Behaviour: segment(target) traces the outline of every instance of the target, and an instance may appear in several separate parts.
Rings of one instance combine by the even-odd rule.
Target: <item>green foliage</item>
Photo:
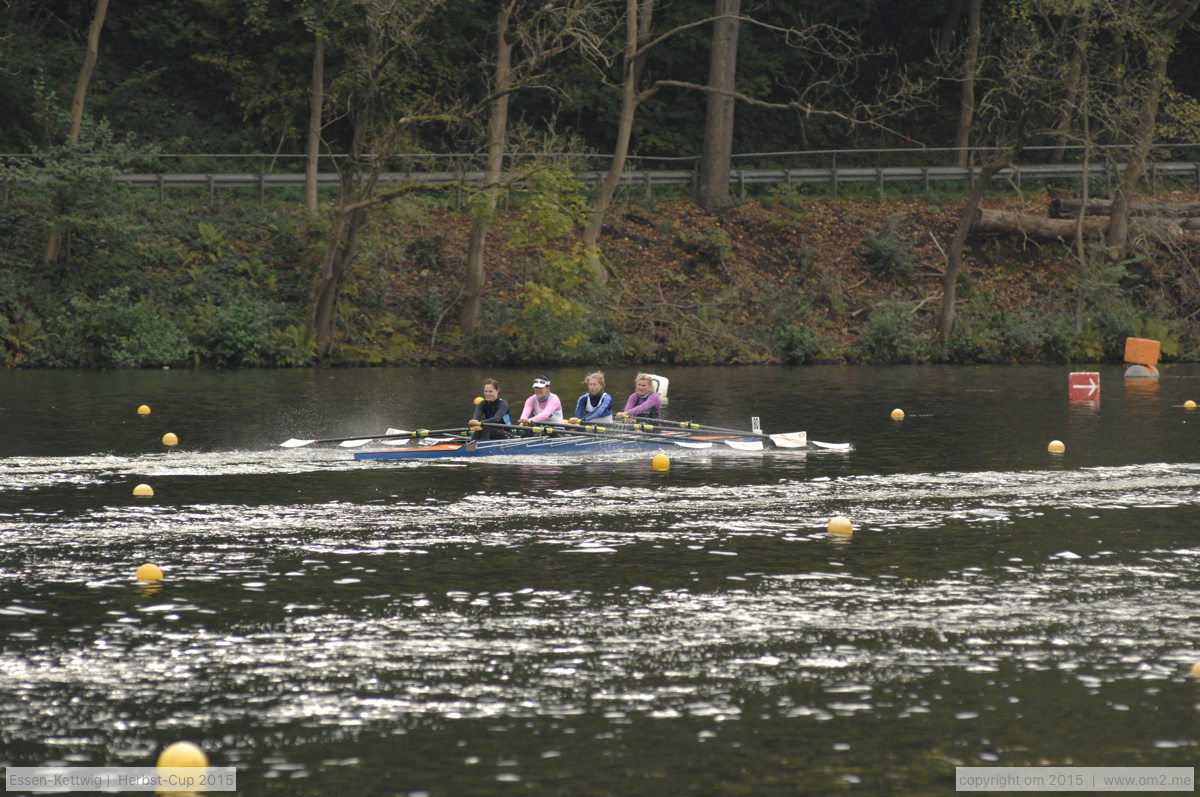
[[[722,265],[733,258],[735,252],[732,241],[725,229],[719,226],[712,226],[696,233],[680,232],[678,236],[679,243],[684,250],[691,252],[700,259],[712,265]]]
[[[490,359],[511,362],[580,362],[604,359],[618,349],[607,312],[598,300],[600,292],[590,289],[591,270],[582,245],[574,241],[587,213],[584,185],[574,173],[553,162],[535,170],[525,182],[528,190],[519,219],[509,229],[510,239],[537,257],[532,278],[518,285],[518,301],[510,306],[485,305],[483,329],[469,348],[487,353]]]
[[[1086,262],[1077,275],[1075,287],[1076,299],[1083,307],[1084,323],[1074,343],[1073,359],[1082,361],[1119,360],[1123,356],[1125,339],[1137,335],[1142,326],[1141,317],[1130,293],[1121,289],[1121,282],[1128,277],[1127,264],[1112,261],[1102,249],[1092,248]]]
[[[11,367],[22,365],[49,339],[49,335],[44,331],[41,320],[34,318],[9,323],[0,316],[0,365]]]
[[[182,364],[188,360],[191,351],[186,336],[159,308],[133,297],[127,287],[114,287],[96,299],[80,296],[73,297],[59,313],[47,319],[46,328],[52,343],[44,357],[39,356],[36,361],[43,364],[72,366],[144,368]]]
[[[909,364],[925,361],[929,355],[929,341],[916,330],[916,319],[912,312],[913,306],[911,302],[895,298],[877,305],[869,315],[853,349],[861,361],[892,364]]]
[[[817,329],[819,318],[814,309],[800,277],[793,275],[780,286],[771,286],[763,298],[768,310],[768,318],[773,321],[767,325],[771,343],[780,361],[786,364],[805,364],[815,362],[829,356],[832,345],[828,337]]]
[[[274,345],[271,333],[271,322],[277,311],[270,303],[255,299],[243,292],[238,292],[217,304],[211,300],[200,308],[196,347],[205,353],[206,362],[221,367],[261,366],[270,363]]]
[[[1008,363],[1039,361],[1065,362],[1069,360],[1074,337],[1069,321],[1060,310],[1047,307],[1025,308],[1008,311],[996,308],[991,293],[979,290],[968,301],[966,307],[956,313],[954,327],[943,356],[950,362],[959,363],[1003,362]]]
[[[864,245],[864,254],[866,265],[881,278],[902,280],[910,278],[916,271],[920,264],[919,254],[912,244],[900,236],[897,230],[903,220],[902,214],[893,214],[888,219],[884,226],[877,231],[867,234]]]

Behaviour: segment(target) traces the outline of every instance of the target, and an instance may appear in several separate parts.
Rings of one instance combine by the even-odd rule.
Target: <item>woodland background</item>
[[[854,0],[542,0],[161,0],[150,5],[76,0],[4,0],[0,45],[0,362],[10,367],[302,366],[316,364],[991,362],[1119,360],[1125,336],[1161,339],[1165,360],[1200,358],[1200,288],[1194,227],[1195,178],[1173,186],[1145,179],[1153,161],[1193,158],[1200,135],[1197,0]],[[788,152],[869,149],[872,166],[908,163],[907,148],[934,162],[976,166],[969,181],[935,190],[892,188],[882,201],[869,187],[782,186],[731,196],[728,177],[733,153],[760,153],[759,165],[790,165]],[[113,182],[122,172],[237,172],[245,154],[271,154],[270,170],[305,172],[307,187],[258,195],[176,189],[163,196]],[[994,180],[1005,168],[1048,162],[1109,165],[1117,179],[1019,187]],[[692,189],[647,197],[620,184],[631,155],[695,170]],[[479,172],[480,178],[443,185],[378,183],[379,173],[407,169],[413,154]],[[1037,224],[1051,198],[1107,201],[1102,216],[1080,215],[1047,233]],[[1013,211],[1008,228],[983,232],[979,209]],[[317,190],[315,174],[337,170],[338,185]],[[582,172],[599,168],[604,179],[589,184]]]

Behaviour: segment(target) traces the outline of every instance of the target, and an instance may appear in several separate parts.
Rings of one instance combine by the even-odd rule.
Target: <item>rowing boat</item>
[[[743,451],[762,451],[765,441],[780,449],[801,449],[810,446],[827,450],[850,451],[850,444],[809,441],[804,431],[775,434],[762,433],[756,416],[750,432],[703,425],[684,421],[635,422],[610,426],[563,423],[526,426],[485,423],[481,425],[519,436],[503,439],[473,440],[471,430],[461,428],[408,431],[390,428],[385,435],[313,439],[290,439],[280,444],[284,447],[293,448],[319,443],[337,442],[344,447],[359,447],[372,443],[396,446],[384,449],[355,453],[355,460],[418,460],[581,453],[666,451],[673,449],[709,449],[717,445]],[[439,438],[438,433],[453,433]]]
[[[741,450],[762,450],[761,440],[735,433],[699,433],[667,429],[637,430],[585,425],[560,424],[528,427],[520,430],[532,436],[477,441],[461,436],[427,439],[418,445],[407,445],[385,450],[361,452],[354,454],[355,460],[418,460],[448,458],[497,456],[594,453],[598,452],[661,451],[677,448],[706,449],[719,442]],[[483,424],[511,432],[519,427],[503,424]]]
[[[479,441],[458,440],[454,441],[439,440],[426,445],[405,446],[383,450],[358,452],[353,455],[356,460],[418,460],[499,456],[531,456],[535,455],[628,452],[660,452],[679,447],[688,448],[711,448],[712,442],[692,438],[675,440],[665,437],[660,440],[610,437],[604,438],[579,435],[565,435],[551,438],[540,437]]]

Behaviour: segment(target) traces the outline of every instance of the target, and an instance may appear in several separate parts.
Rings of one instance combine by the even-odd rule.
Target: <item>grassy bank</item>
[[[373,218],[339,305],[334,364],[520,363],[607,364],[619,363],[1008,362],[1119,360],[1127,335],[1161,339],[1165,360],[1200,358],[1200,321],[1194,312],[1197,274],[1185,258],[1153,259],[1080,268],[1068,248],[1007,238],[975,238],[958,284],[959,310],[955,333],[945,346],[936,338],[944,252],[956,220],[954,199],[816,199],[781,190],[737,205],[720,218],[705,216],[684,198],[626,204],[612,211],[603,242],[613,278],[603,290],[587,281],[572,229],[556,230],[536,203],[515,204],[497,215],[489,237],[483,331],[464,338],[457,321],[471,219],[462,210],[411,201],[382,208]],[[314,361],[304,333],[308,293],[324,240],[324,217],[309,218],[295,202],[271,204],[222,195],[212,207],[205,196],[159,199],[149,192],[127,191],[73,211],[62,260],[49,266],[41,262],[46,230],[45,197],[16,195],[0,207],[0,361],[10,367],[306,366]],[[1015,202],[998,196],[987,203],[994,208]]]

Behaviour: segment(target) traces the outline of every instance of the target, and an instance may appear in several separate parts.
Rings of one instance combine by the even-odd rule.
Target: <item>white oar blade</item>
[[[748,441],[744,440],[725,440],[724,443],[728,446],[737,450],[748,451],[761,451],[764,447],[761,440]]]
[[[687,448],[700,449],[711,448],[713,443],[709,442],[675,440],[674,440],[672,443],[677,446]]]
[[[338,446],[349,448],[360,447],[372,441],[375,438],[364,438],[360,439],[342,441]]]
[[[769,435],[770,438],[775,445],[781,448],[804,448],[807,444],[807,436],[805,431],[775,434]]]
[[[832,443],[817,441],[810,441],[810,445],[817,447],[830,450],[849,451],[852,447],[850,443]]]
[[[292,438],[280,444],[283,447],[299,447],[308,445],[314,443],[314,439],[303,440]]]

